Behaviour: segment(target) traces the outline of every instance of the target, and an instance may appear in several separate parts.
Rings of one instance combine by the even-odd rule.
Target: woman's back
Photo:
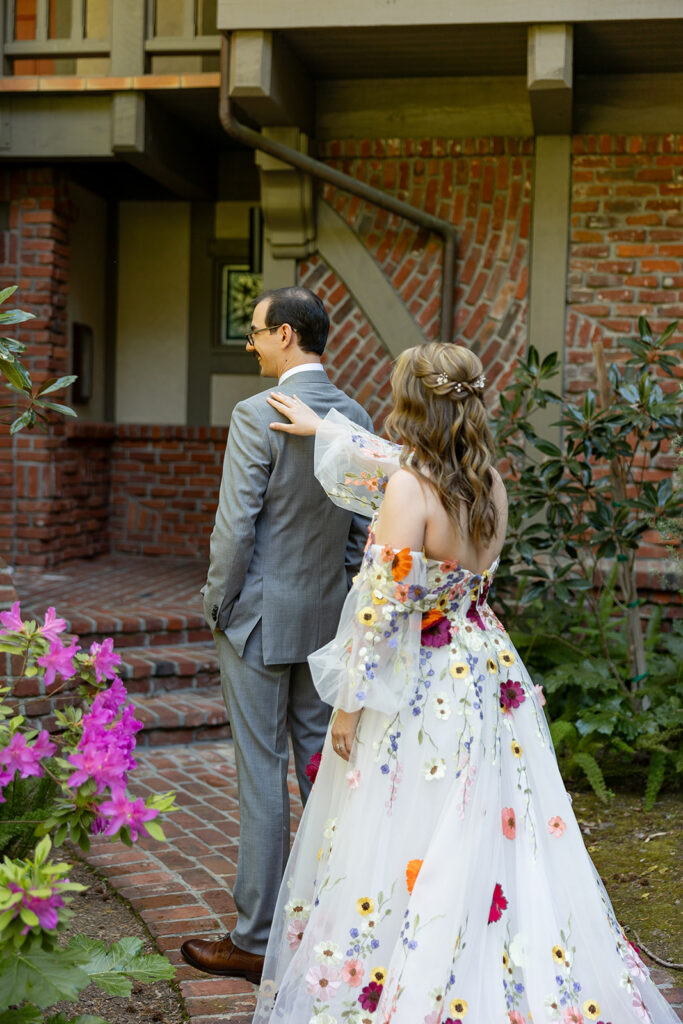
[[[491,496],[496,512],[496,527],[492,536],[485,544],[475,544],[468,530],[467,508],[461,504],[459,529],[442,504],[434,487],[425,479],[419,477],[409,469],[400,469],[389,480],[375,529],[376,542],[399,548],[407,547],[415,551],[423,550],[427,557],[435,560],[456,562],[464,568],[478,574],[488,570],[501,552],[505,538],[507,523],[507,498],[504,485],[497,471],[492,470],[494,481]]]

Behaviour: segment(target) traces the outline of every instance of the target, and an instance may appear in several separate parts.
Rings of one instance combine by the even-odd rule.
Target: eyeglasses
[[[274,330],[278,329],[285,324],[281,324],[279,325],[267,326],[248,333],[246,335],[246,340],[249,345],[254,345],[254,336],[267,331],[271,332]]]

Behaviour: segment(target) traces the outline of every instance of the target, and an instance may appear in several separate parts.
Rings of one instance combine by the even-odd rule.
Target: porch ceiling
[[[301,28],[279,30],[313,78],[336,79],[527,75],[527,24],[469,25],[458,24],[336,28]],[[574,30],[574,69],[576,74],[669,72],[680,71],[683,51],[683,20],[653,20],[639,21],[608,21],[576,24]]]

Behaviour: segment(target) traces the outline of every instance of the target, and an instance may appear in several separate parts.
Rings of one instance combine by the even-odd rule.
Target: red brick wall
[[[657,333],[670,322],[683,316],[683,136],[637,136],[593,135],[574,137],[572,165],[572,213],[566,344],[568,357],[566,384],[570,391],[580,390],[593,379],[591,340],[602,338],[611,360],[620,355],[620,338],[637,336],[637,318],[644,313]]]
[[[27,344],[26,361],[35,382],[68,373],[68,353],[66,307],[69,258],[68,231],[70,212],[67,177],[57,167],[3,169],[0,173],[0,202],[10,203],[9,228],[4,234],[0,272],[0,289],[15,284],[19,286],[15,301],[23,309],[33,313],[36,318],[13,329],[13,336]],[[54,565],[63,559],[61,536],[63,497],[59,489],[63,478],[57,468],[62,455],[66,427],[60,419],[53,425],[48,436],[37,431],[30,435],[24,433],[9,442],[4,431],[0,453],[0,480],[9,472],[17,480],[12,506],[4,499],[0,500],[0,536],[3,544],[2,553],[14,564]]]
[[[490,383],[499,390],[507,381],[514,358],[524,349],[527,306],[528,251],[533,139],[497,138],[471,139],[387,139],[330,141],[321,147],[321,155],[328,163],[454,224],[459,232],[456,297],[453,338],[479,349]],[[383,270],[429,340],[440,337],[441,241],[418,227],[328,185],[323,197],[343,216]],[[364,402],[378,424],[388,410],[388,389],[382,387],[388,373],[388,355],[342,282],[316,258],[300,264],[300,281],[319,292],[333,312],[328,359],[333,378]]]
[[[215,517],[227,432],[226,428],[118,425],[112,451],[111,480],[111,550],[137,554],[206,558],[208,554],[208,540]]]

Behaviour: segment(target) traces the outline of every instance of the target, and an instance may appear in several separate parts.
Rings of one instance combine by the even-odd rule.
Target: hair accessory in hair
[[[482,375],[475,380],[471,382],[471,386],[475,388],[483,390],[485,386],[486,382],[486,376]]]
[[[436,378],[436,385],[442,386],[449,383],[449,376],[445,373],[440,373]]]

